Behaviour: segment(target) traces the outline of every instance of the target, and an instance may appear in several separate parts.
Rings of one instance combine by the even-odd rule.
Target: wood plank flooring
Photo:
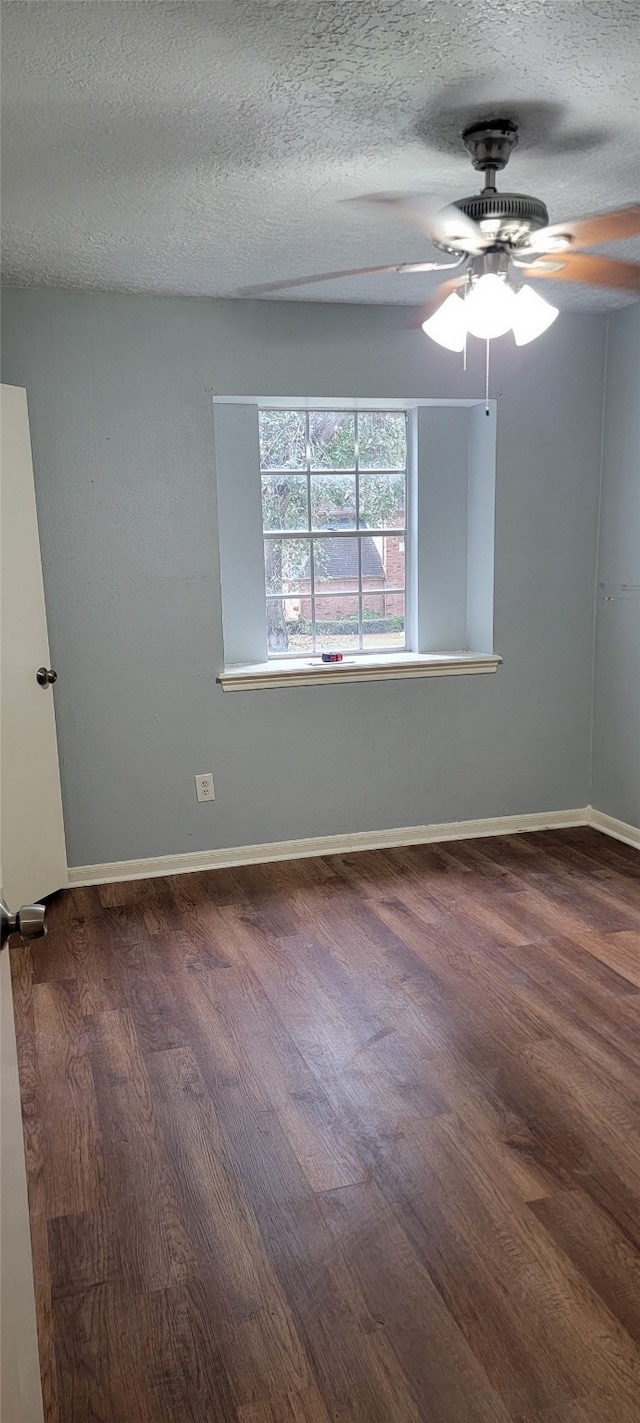
[[[12,953],[46,1423],[637,1423],[640,1418],[640,856],[589,829],[367,853],[67,891],[51,902],[49,937]]]

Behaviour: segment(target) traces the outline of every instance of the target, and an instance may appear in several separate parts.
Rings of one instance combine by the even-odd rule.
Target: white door
[[[37,668],[50,666],[25,390],[1,386],[1,428],[0,505],[1,530],[0,785],[0,887],[12,912],[25,903],[41,898],[68,883],[52,686],[41,687],[36,680]],[[39,1365],[19,1087],[8,950],[0,954],[0,1067],[1,1089],[0,1150],[0,1259],[1,1285],[0,1346],[0,1417],[8,1423],[42,1423],[43,1411]]]
[[[0,815],[0,861],[2,868],[3,895],[11,911],[45,896],[68,883],[52,685],[40,686],[35,678],[38,667],[50,668],[48,641],[28,421],[26,393],[22,388],[1,386],[1,473],[0,496],[1,532],[1,662],[0,751],[1,764]]]

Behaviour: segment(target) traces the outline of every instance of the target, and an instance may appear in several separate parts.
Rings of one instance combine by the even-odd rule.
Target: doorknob
[[[45,906],[41,904],[23,905],[15,914],[11,914],[4,900],[0,899],[0,943],[4,944],[5,940],[15,932],[28,939],[39,937],[46,933]]]
[[[43,687],[56,682],[57,678],[57,672],[52,669],[48,669],[43,666],[38,669],[36,673],[37,682]]]

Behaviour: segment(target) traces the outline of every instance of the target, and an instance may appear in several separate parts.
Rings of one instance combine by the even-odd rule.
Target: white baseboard
[[[69,886],[83,886],[293,859],[456,840],[582,826],[592,823],[590,806],[579,809],[444,823],[427,826],[414,826],[251,845],[192,853],[69,868]],[[631,832],[631,827],[620,828]]]
[[[640,828],[633,826],[590,807],[589,824],[606,834],[636,848],[640,848]]]

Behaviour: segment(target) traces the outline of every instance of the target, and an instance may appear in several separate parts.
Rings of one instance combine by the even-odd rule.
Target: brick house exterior
[[[362,587],[366,610],[381,617],[400,616],[404,613],[404,594],[387,593],[386,588],[405,587],[404,537],[390,533],[377,538],[367,537],[361,539]],[[358,617],[357,540],[347,538],[332,540],[328,530],[325,548],[328,558],[328,566],[319,578],[316,574],[315,593],[317,598],[327,595],[331,595],[331,603],[324,606],[332,619]],[[286,616],[288,620],[312,619],[311,599],[304,595],[310,592],[311,583],[309,574],[304,572],[301,577],[292,582],[290,594],[286,598]],[[316,617],[322,622],[324,609],[320,602],[316,607]]]

